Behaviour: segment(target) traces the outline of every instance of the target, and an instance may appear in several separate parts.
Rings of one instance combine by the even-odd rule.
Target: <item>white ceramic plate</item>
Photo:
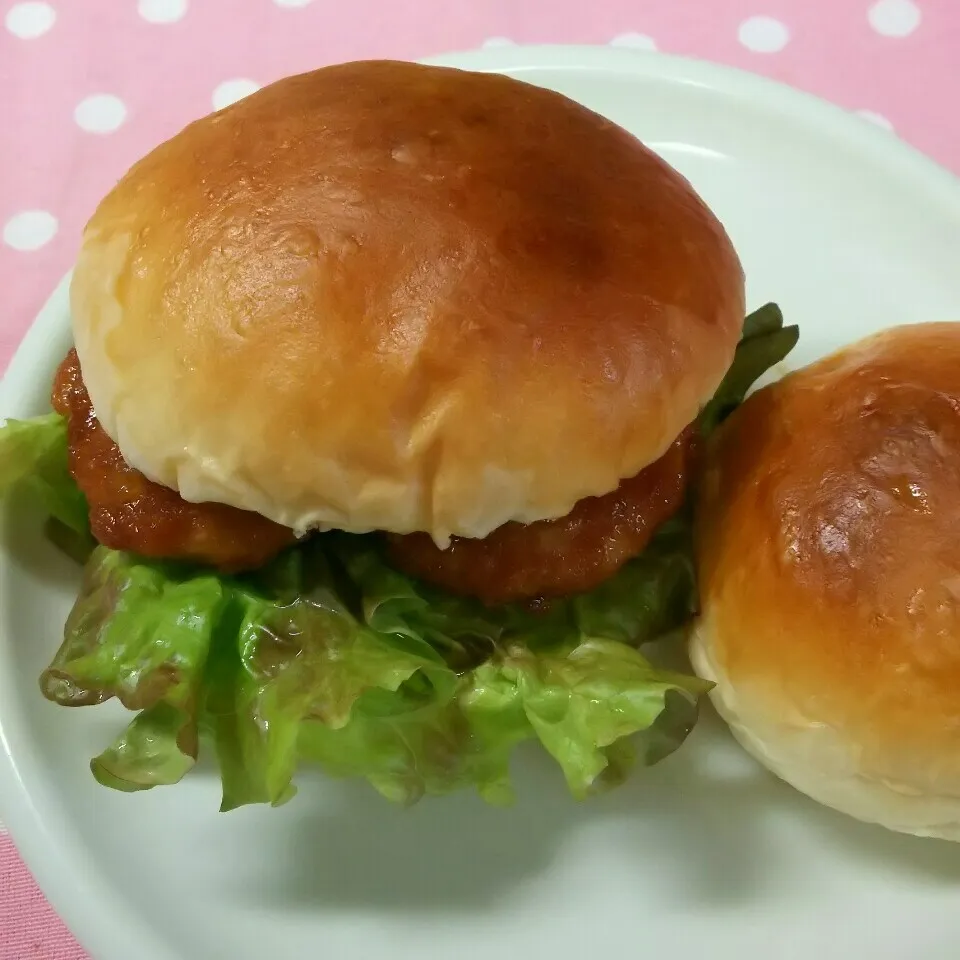
[[[87,948],[100,960],[245,960],[321,957],[331,960],[445,960],[449,958],[582,960],[583,956],[930,960],[955,956],[960,938],[960,848],[883,833],[820,809],[760,771],[708,717],[681,752],[620,791],[582,806],[568,799],[557,774],[536,758],[523,766],[518,806],[504,813],[467,796],[425,802],[411,810],[394,809],[365,786],[302,775],[300,796],[288,807],[218,814],[218,785],[212,770],[202,770],[177,787],[135,795],[114,794],[95,785],[86,763],[111,738],[119,715],[109,707],[71,713],[42,701],[35,680],[55,648],[77,579],[72,568],[37,538],[36,517],[11,517],[3,530],[9,549],[0,566],[0,800],[2,815],[45,892]],[[617,50],[509,48],[445,58],[447,64],[507,72],[563,91],[631,129],[687,174],[728,226],[747,267],[751,305],[775,298],[803,331],[793,366],[888,324],[960,317],[960,187],[953,178],[878,129],[837,109],[768,82],[698,63]],[[42,410],[52,371],[69,344],[67,298],[62,286],[42,313],[7,373],[0,413],[23,416]]]

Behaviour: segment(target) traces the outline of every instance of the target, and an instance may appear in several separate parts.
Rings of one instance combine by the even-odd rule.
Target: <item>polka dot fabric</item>
[[[337,4],[312,0],[61,0],[0,1],[0,143],[0,289],[0,365],[3,369],[49,291],[71,264],[82,227],[99,198],[135,159],[193,118],[226,105],[278,77],[334,61],[377,56],[415,58],[455,49],[531,42],[611,44],[651,56],[657,50],[710,59],[768,75],[827,98],[917,146],[954,171],[960,170],[960,4],[955,0],[623,0],[392,0],[358,0]],[[37,891],[8,838],[0,836],[0,960],[79,960],[84,956]]]

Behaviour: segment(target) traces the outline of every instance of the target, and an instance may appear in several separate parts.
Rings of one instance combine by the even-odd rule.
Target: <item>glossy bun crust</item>
[[[480,537],[509,520],[530,521],[565,515],[583,496],[604,494],[663,454],[715,389],[733,356],[744,313],[743,271],[726,233],[684,179],[622,129],[557,94],[501,76],[395,62],[364,62],[331,67],[278,82],[191,126],[138,162],[101,204],[85,231],[71,292],[76,345],[95,412],[130,464],[189,500],[226,502],[292,527],[429,532],[439,543],[452,534]]]
[[[794,374],[752,396],[720,430],[704,479],[698,519],[698,561],[703,611],[693,639],[692,657],[698,673],[717,682],[713,701],[742,743],[782,778],[819,801],[854,816],[908,833],[960,839],[960,324],[926,324],[892,329]]]

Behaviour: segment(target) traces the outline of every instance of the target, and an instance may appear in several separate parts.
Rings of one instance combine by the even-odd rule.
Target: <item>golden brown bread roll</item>
[[[191,500],[225,502],[295,529],[426,531],[441,544],[451,535],[482,537],[505,522],[564,516],[582,497],[607,493],[663,454],[715,390],[733,357],[744,313],[743,271],[724,229],[681,176],[624,130],[560,95],[501,76],[392,62],[366,62],[331,67],[284,80],[190,126],[135,165],[100,205],[85,232],[71,291],[76,346],[97,417],[132,466]]]
[[[856,817],[907,833],[960,839],[960,324],[945,323],[898,327],[856,344],[756,393],[721,427],[710,452],[698,509],[697,545],[702,611],[692,639],[692,659],[699,674],[716,682],[714,703],[744,746],[781,777],[816,800]]]

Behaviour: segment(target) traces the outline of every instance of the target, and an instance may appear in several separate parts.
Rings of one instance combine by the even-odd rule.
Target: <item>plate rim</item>
[[[829,131],[846,140],[852,140],[887,164],[914,170],[950,195],[948,202],[960,202],[960,173],[953,172],[892,131],[883,128],[835,102],[766,76],[718,62],[664,52],[597,45],[518,44],[478,48],[440,54],[420,59],[422,63],[488,72],[509,72],[515,75],[553,69],[629,74],[639,79],[669,80],[680,85],[711,89],[789,112],[793,120],[804,120],[824,132]]]
[[[960,178],[894,134],[881,129],[840,106],[777,81],[735,68],[689,57],[604,46],[516,45],[444,53],[419,60],[424,63],[521,76],[548,70],[608,73],[639,80],[662,80],[713,91],[781,111],[792,121],[804,123],[854,145],[898,176],[926,188],[952,210],[960,224]],[[143,915],[128,915],[118,909],[104,873],[84,870],[82,856],[54,841],[33,803],[29,783],[35,781],[37,763],[16,746],[23,743],[23,718],[13,706],[22,695],[10,671],[0,670],[0,807],[10,837],[45,898],[83,948],[98,960],[125,960],[132,955],[144,960],[179,960]],[[63,277],[37,315],[14,354],[0,383],[0,417],[15,416],[16,398],[29,392],[32,372],[59,328],[64,310],[68,307],[71,270]],[[0,666],[13,639],[5,637],[0,626]],[[0,579],[11,559],[0,549]]]

